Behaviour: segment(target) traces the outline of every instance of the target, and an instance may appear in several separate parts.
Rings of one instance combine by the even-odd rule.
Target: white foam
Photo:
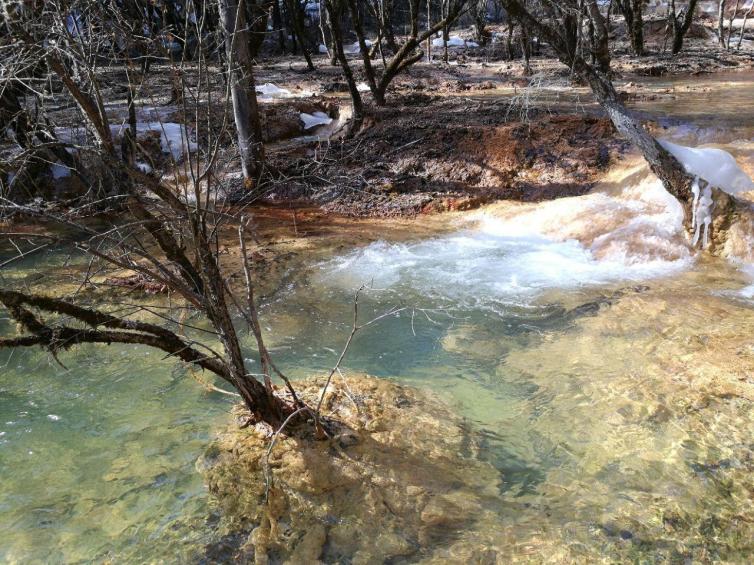
[[[372,282],[377,288],[410,289],[423,294],[491,308],[501,303],[529,304],[545,290],[597,286],[620,281],[635,281],[666,275],[685,268],[693,261],[683,231],[683,212],[679,204],[667,194],[658,180],[649,177],[617,193],[599,192],[579,197],[560,199],[536,205],[503,205],[503,210],[494,207],[475,215],[475,226],[455,234],[413,243],[394,244],[377,242],[323,265],[323,277],[339,287],[350,288]]]

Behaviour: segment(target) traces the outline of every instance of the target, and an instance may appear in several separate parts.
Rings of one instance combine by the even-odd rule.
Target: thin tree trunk
[[[335,3],[341,0],[325,0],[331,31],[334,47],[334,53],[341,65],[342,71],[348,85],[349,93],[351,98],[353,111],[353,118],[349,134],[358,130],[363,122],[364,113],[363,102],[350,66],[343,48],[343,38],[339,19],[341,14],[340,5]],[[364,65],[370,65],[371,69],[371,63],[366,55],[367,59]],[[363,44],[363,32],[360,40]]]
[[[728,32],[726,44],[726,49],[730,50],[730,46],[731,38],[733,33],[734,21],[736,15],[737,15],[740,5],[740,0],[736,0],[736,3],[733,12],[730,14],[729,19]]]
[[[219,11],[225,35],[226,53],[233,111],[243,175],[247,188],[253,188],[260,174],[263,155],[263,148],[256,96],[253,78],[251,74],[252,65],[249,49],[248,27],[245,20],[245,10],[234,0],[219,0]]]
[[[684,39],[692,24],[697,4],[697,0],[690,0],[682,23],[679,24],[677,18],[673,14],[673,30],[674,34],[672,51],[673,55],[680,53],[683,47]]]
[[[294,37],[297,37],[301,50],[307,64],[307,68],[311,70],[315,69],[309,51],[306,45],[305,34],[303,23],[303,15],[301,7],[297,0],[286,0]]]
[[[741,30],[738,41],[736,49],[740,51],[742,44],[746,30],[747,24],[748,19],[754,9],[754,1],[752,1],[752,4],[744,15]]]
[[[720,47],[725,47],[724,22],[724,16],[726,5],[726,0],[719,0],[718,11],[718,27],[717,25],[718,32],[718,37]]]
[[[273,28],[277,30],[278,36],[278,42],[281,53],[286,54],[286,46],[285,35],[280,7],[280,0],[274,0],[273,5],[272,18]]]

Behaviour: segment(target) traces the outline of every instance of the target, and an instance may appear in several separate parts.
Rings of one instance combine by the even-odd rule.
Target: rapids
[[[754,550],[754,381],[754,267],[745,262],[695,255],[681,227],[682,212],[639,162],[628,161],[588,195],[537,204],[501,203],[459,218],[453,231],[432,236],[376,241],[354,248],[348,233],[309,248],[288,263],[287,282],[266,299],[261,314],[275,361],[293,378],[319,374],[331,367],[350,329],[353,293],[365,283],[360,312],[363,320],[396,304],[407,309],[356,336],[344,367],[347,374],[362,372],[435,392],[462,419],[478,445],[478,456],[496,472],[495,491],[484,499],[484,512],[458,522],[440,538],[409,540],[423,556],[440,556],[436,562],[464,562],[453,549],[461,539],[503,562],[746,561]],[[194,464],[217,432],[226,427],[233,400],[207,391],[181,366],[141,347],[86,347],[63,355],[64,370],[41,351],[0,352],[0,529],[0,561],[11,563],[74,562],[223,562],[246,537],[220,530],[218,510],[209,497]],[[725,96],[713,123],[697,119],[710,98],[690,92],[687,105],[675,104],[678,117],[666,120],[664,134],[670,142],[726,149],[750,177],[754,166],[754,129],[745,129]],[[75,288],[87,261],[70,249],[56,249],[2,271],[3,284]],[[374,523],[358,523],[362,538],[378,537]],[[750,101],[752,79],[734,93]],[[10,335],[14,326],[3,318],[0,331]]]

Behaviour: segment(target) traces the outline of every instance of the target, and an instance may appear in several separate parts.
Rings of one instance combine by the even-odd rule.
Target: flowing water
[[[467,419],[483,440],[483,455],[501,472],[500,496],[492,502],[496,520],[467,526],[504,551],[505,561],[748,561],[754,549],[754,382],[754,289],[748,264],[694,256],[680,227],[681,211],[642,166],[629,164],[617,170],[592,194],[540,204],[502,203],[464,217],[452,233],[407,241],[379,241],[351,250],[312,252],[292,266],[294,282],[270,297],[262,311],[273,355],[292,377],[302,377],[331,368],[350,328],[354,291],[366,283],[359,303],[362,321],[397,304],[406,309],[357,335],[344,367],[349,371],[362,371],[436,392]],[[214,433],[226,423],[232,400],[208,391],[183,368],[154,351],[129,346],[91,347],[61,354],[65,369],[44,353],[29,351],[2,352],[0,392],[0,561],[12,563],[91,562],[192,562],[223,554],[215,528],[218,521],[194,464]],[[730,90],[728,79],[708,79],[708,86],[723,97],[712,115],[708,104],[691,93],[685,106],[661,107],[669,139],[690,145],[713,142],[732,153],[751,175],[754,164],[754,128],[741,126],[739,113],[754,92],[751,75]],[[3,272],[3,284],[36,284],[39,272],[53,275],[46,284],[72,285],[84,259],[59,249]],[[11,322],[0,319],[0,333],[12,333]]]

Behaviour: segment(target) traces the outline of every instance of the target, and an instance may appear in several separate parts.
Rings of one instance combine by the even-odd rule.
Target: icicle
[[[691,228],[693,231],[696,227],[696,210],[700,193],[699,177],[696,176],[692,185],[691,189],[693,194],[692,211],[692,221]]]
[[[706,248],[709,242],[709,227],[712,221],[712,207],[713,203],[712,196],[712,186],[708,183],[698,201],[695,211],[695,219],[696,223],[694,235],[692,242],[692,246],[696,247],[699,241],[702,229],[704,230],[703,241],[703,248]]]

